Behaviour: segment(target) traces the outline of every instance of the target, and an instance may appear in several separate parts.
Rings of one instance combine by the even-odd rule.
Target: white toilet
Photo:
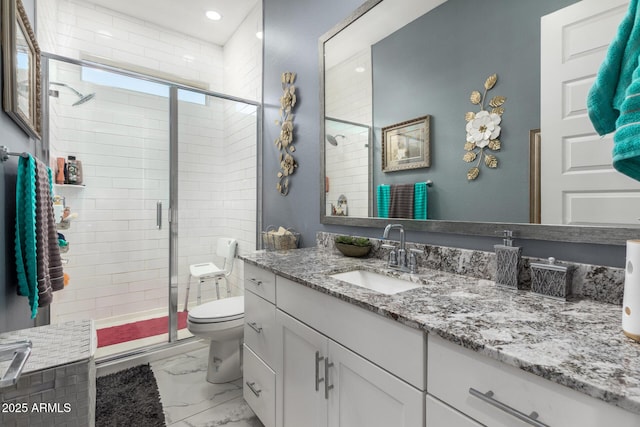
[[[197,306],[189,311],[187,323],[188,330],[197,337],[210,340],[210,345],[207,378],[210,383],[226,383],[241,378],[242,374],[241,362],[242,358],[243,329],[244,323],[244,296],[236,296],[213,301]]]

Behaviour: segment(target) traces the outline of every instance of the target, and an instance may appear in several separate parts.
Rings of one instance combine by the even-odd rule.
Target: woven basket
[[[263,248],[267,250],[281,250],[294,249],[298,248],[300,234],[287,228],[288,234],[275,234],[276,228],[273,226],[269,226],[266,231],[261,232],[262,236]]]

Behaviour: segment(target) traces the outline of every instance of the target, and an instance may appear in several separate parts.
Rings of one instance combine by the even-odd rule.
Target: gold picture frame
[[[31,137],[40,139],[41,129],[41,84],[40,51],[36,38],[21,0],[2,0],[2,49],[4,69],[3,70],[4,76],[3,107],[10,117]]]
[[[382,172],[388,172],[429,167],[430,165],[430,115],[421,117],[382,128]]]
[[[534,129],[529,131],[529,204],[530,208],[529,212],[529,222],[532,224],[541,224],[541,190],[540,186],[541,166],[541,134],[540,129]]]

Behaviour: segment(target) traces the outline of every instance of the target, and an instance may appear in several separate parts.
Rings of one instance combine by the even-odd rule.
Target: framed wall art
[[[388,172],[429,167],[430,165],[430,115],[421,117],[382,128],[382,172]]]

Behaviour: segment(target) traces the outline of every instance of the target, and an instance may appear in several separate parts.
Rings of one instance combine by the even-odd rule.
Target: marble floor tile
[[[207,362],[209,347],[204,345],[201,349],[150,363],[156,378],[164,410],[166,426],[234,426],[249,427],[261,425],[242,397],[242,381],[238,380],[227,384],[212,384],[206,381]]]
[[[171,427],[217,427],[221,426],[230,427],[264,427],[246,403],[242,397],[235,399],[201,412],[193,416],[176,423],[168,425]]]

